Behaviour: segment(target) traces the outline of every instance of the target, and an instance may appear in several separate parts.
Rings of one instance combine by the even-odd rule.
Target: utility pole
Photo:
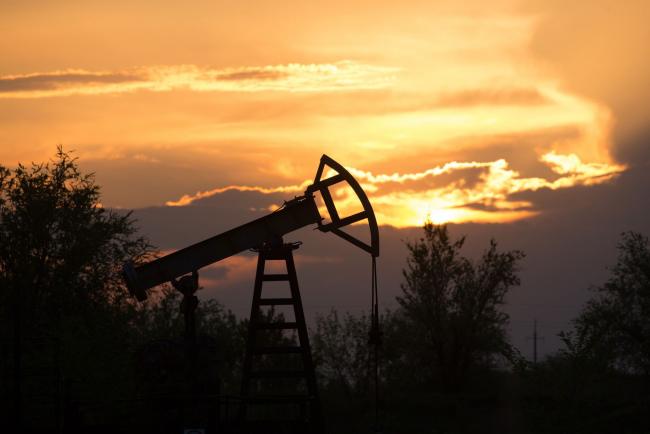
[[[532,337],[527,337],[527,340],[532,340],[533,342],[533,363],[537,365],[538,357],[538,340],[542,340],[545,338],[543,337],[538,336],[537,325],[537,321],[538,320],[534,319],[533,329],[533,333]]]
[[[537,322],[538,321],[534,320],[533,340],[533,355],[534,363],[537,364],[537,342],[538,338],[537,331]]]

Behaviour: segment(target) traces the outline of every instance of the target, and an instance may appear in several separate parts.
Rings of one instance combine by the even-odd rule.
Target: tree
[[[2,296],[18,292],[31,321],[36,319],[35,314],[74,311],[89,304],[120,305],[128,296],[120,276],[121,264],[129,258],[144,258],[152,250],[145,239],[136,235],[136,229],[129,214],[120,214],[102,207],[99,201],[99,187],[95,185],[93,175],[81,175],[75,160],[59,147],[54,161],[46,164],[32,164],[31,169],[20,165],[12,171],[0,166],[0,278],[3,284]]]
[[[610,368],[632,374],[640,374],[650,381],[650,325],[647,320],[650,316],[650,250],[648,238],[636,232],[624,232],[618,246],[619,256],[611,271],[611,275],[604,285],[594,289],[595,295],[588,303],[574,323],[575,329],[572,333],[564,333],[564,338],[569,347],[577,342],[582,344],[581,351],[607,364]]]
[[[508,341],[505,328],[508,321],[508,315],[500,310],[510,289],[521,282],[517,274],[519,262],[525,255],[519,250],[499,252],[495,241],[491,240],[489,246],[478,261],[474,262],[460,254],[466,238],[451,239],[446,225],[435,225],[428,221],[424,226],[424,237],[413,243],[407,243],[409,255],[403,274],[405,281],[402,285],[402,296],[398,298],[405,329],[405,360],[414,365],[410,371],[429,381],[440,381],[447,391],[458,391],[463,387],[472,368],[491,364],[495,356],[501,355],[514,362],[518,360],[518,352]]]
[[[608,433],[615,432],[649,432],[647,413],[650,381],[650,328],[647,322],[650,315],[650,248],[646,237],[638,233],[628,232],[622,234],[618,247],[618,258],[607,281],[599,287],[592,288],[593,296],[573,323],[573,329],[559,333],[565,347],[541,363],[528,376],[527,396],[525,401],[531,426],[538,432]]]
[[[370,365],[371,361],[371,353],[368,341],[368,335],[370,320],[365,314],[355,317],[348,313],[340,319],[337,310],[332,310],[325,316],[318,316],[316,320],[316,328],[312,335],[312,344],[319,375],[322,384],[327,388],[333,388],[342,389],[346,397],[366,393],[371,381]]]
[[[334,308],[326,315],[316,317],[316,326],[310,336],[321,397],[323,401],[330,432],[359,432],[367,429],[374,419],[374,348],[370,341],[371,319],[367,313],[361,312],[358,316],[347,313],[341,315]],[[380,397],[394,395],[396,391],[401,391],[403,384],[393,380],[392,369],[395,358],[394,348],[395,327],[394,314],[387,310],[379,317],[383,336],[379,367]]]
[[[113,350],[128,341],[129,333],[128,323],[134,308],[128,300],[128,294],[120,278],[121,264],[128,259],[143,259],[152,249],[144,238],[138,236],[130,214],[122,214],[103,208],[99,201],[99,187],[95,185],[93,175],[82,175],[75,161],[59,147],[54,160],[44,164],[20,165],[13,170],[0,166],[0,302],[4,308],[0,313],[0,323],[4,332],[13,329],[12,340],[15,417],[19,424],[21,409],[21,365],[51,360],[56,367],[48,367],[48,372],[58,372],[61,381],[75,379],[78,383],[91,384],[90,378],[115,373]],[[118,382],[113,381],[103,392],[108,396],[110,387]]]

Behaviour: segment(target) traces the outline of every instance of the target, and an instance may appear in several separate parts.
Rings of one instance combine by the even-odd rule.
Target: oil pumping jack
[[[184,296],[182,309],[186,312],[186,333],[193,332],[192,317],[197,301],[194,294],[198,287],[198,269],[251,249],[258,253],[258,258],[243,368],[241,390],[242,413],[244,418],[248,407],[280,399],[288,400],[292,397],[258,396],[255,382],[266,379],[291,378],[305,381],[306,395],[293,397],[309,402],[309,411],[305,416],[311,425],[323,427],[312,358],[293,256],[300,243],[285,243],[281,237],[298,229],[315,224],[320,231],[333,233],[369,254],[372,258],[370,343],[374,348],[375,381],[377,382],[377,355],[379,340],[376,259],[379,255],[379,234],[375,215],[365,192],[348,170],[327,155],[322,155],[313,183],[306,188],[304,194],[285,202],[283,206],[267,215],[195,244],[143,264],[124,263],[123,276],[130,293],[140,301],[146,300],[148,290],[158,285],[171,282]],[[348,216],[340,216],[329,188],[345,182],[356,194],[363,210]],[[260,357],[292,353],[301,356],[302,369],[286,370],[265,370],[258,361]],[[264,346],[262,339],[258,339],[258,333],[265,330],[293,330],[297,332],[298,346]],[[280,305],[293,307],[295,322],[266,322],[260,310],[262,306],[273,307]],[[284,281],[289,283],[290,298],[262,297],[262,284],[269,281]],[[367,219],[370,234],[368,243],[343,230],[344,227]],[[266,261],[284,261],[287,272],[280,274],[265,274]],[[315,193],[320,194],[329,218],[325,220],[320,214]]]

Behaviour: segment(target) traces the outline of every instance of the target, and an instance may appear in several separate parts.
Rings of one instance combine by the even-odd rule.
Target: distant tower
[[[533,360],[534,364],[537,364],[538,358],[538,340],[542,340],[545,338],[538,335],[537,326],[537,321],[535,318],[533,326],[533,335],[529,337],[527,337],[527,340],[532,340],[533,342]]]

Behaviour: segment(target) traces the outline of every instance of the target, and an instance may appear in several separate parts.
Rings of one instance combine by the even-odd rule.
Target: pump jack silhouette
[[[147,289],[170,281],[184,296],[183,305],[186,321],[186,337],[190,343],[195,341],[194,311],[197,301],[194,293],[198,288],[198,269],[249,249],[259,252],[241,385],[240,430],[244,432],[257,432],[249,417],[254,406],[260,405],[300,403],[302,424],[296,429],[301,432],[322,433],[324,429],[313,364],[293,254],[301,243],[285,243],[282,237],[287,234],[303,227],[315,224],[321,232],[331,232],[370,254],[373,261],[372,289],[373,293],[372,321],[370,334],[376,357],[380,334],[378,328],[378,310],[376,292],[376,259],[379,255],[379,237],[377,223],[371,204],[360,185],[346,169],[327,155],[322,155],[313,184],[309,185],[304,194],[288,201],[279,209],[270,214],[150,262],[138,265],[128,262],[124,264],[123,275],[130,293],[140,301],[147,299]],[[346,181],[360,201],[364,210],[344,218],[339,215],[329,188]],[[294,379],[305,382],[305,392],[297,395],[259,394],[262,384],[270,379]],[[262,346],[257,336],[265,330],[295,330],[298,336],[298,346]],[[259,358],[277,356],[285,354],[301,355],[302,369],[266,370],[258,367]],[[290,322],[262,322],[261,306],[292,306],[295,320]],[[290,296],[285,298],[262,297],[263,284],[270,281],[284,281],[289,283]],[[369,244],[345,232],[342,227],[367,219],[370,235]],[[282,274],[265,274],[266,261],[284,261],[287,272]],[[315,196],[316,192],[320,193],[329,217],[328,222],[320,215]],[[270,422],[263,422],[260,431],[271,432]],[[327,167],[335,174],[323,179]],[[191,350],[190,361],[196,355]]]

